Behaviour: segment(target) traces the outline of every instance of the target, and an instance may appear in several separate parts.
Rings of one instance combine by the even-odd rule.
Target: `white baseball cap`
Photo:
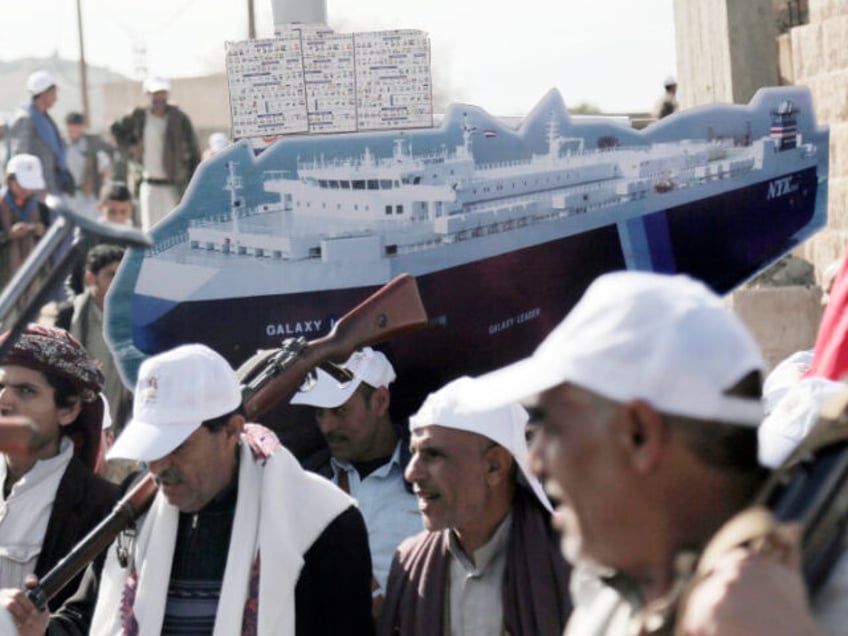
[[[120,458],[147,461],[158,459],[170,453],[206,421],[234,411],[241,402],[241,390],[238,376],[223,357],[205,345],[192,344],[181,346],[146,359],[141,365],[135,390],[132,419],[107,453],[107,459]]]
[[[6,168],[6,175],[14,174],[16,181],[24,188],[30,190],[40,190],[46,188],[41,163],[37,156],[29,154],[19,154],[12,157],[8,162]]]
[[[384,354],[369,347],[366,347],[353,353],[340,367],[352,374],[352,380],[345,382],[340,381],[319,367],[316,371],[316,379],[314,383],[306,382],[290,400],[290,404],[302,404],[322,408],[335,408],[345,403],[363,382],[375,388],[388,387],[396,378],[396,374],[391,364]]]
[[[808,371],[812,363],[814,350],[803,350],[794,353],[784,359],[775,367],[769,373],[764,380],[762,389],[764,410],[766,417],[770,414],[786,393],[795,386]]]
[[[526,426],[529,416],[525,409],[515,402],[501,406],[469,413],[461,408],[464,394],[478,392],[477,381],[467,376],[463,376],[447,384],[434,393],[428,395],[421,407],[409,420],[410,431],[433,425],[476,433],[493,441],[507,449],[512,455],[519,469],[524,481],[547,510],[552,513],[552,508],[541,484],[529,469],[526,435]]]
[[[790,454],[807,435],[815,424],[824,405],[832,398],[848,389],[845,383],[818,377],[809,377],[801,379],[781,394],[780,398],[765,418],[758,430],[758,457],[761,465],[771,468],[778,468]]]
[[[701,283],[683,275],[674,276],[643,272],[623,271],[603,275],[595,280],[568,315],[547,337],[530,357],[479,378],[479,391],[466,395],[464,407],[472,410],[527,399],[562,383],[571,383],[622,404],[641,398],[663,413],[751,426],[759,425],[763,416],[761,400],[730,396],[725,393],[752,371],[763,373],[764,361],[755,340],[742,323],[723,304],[720,298]]]
[[[27,82],[27,89],[31,96],[37,96],[54,86],[58,85],[53,75],[49,72],[45,70],[38,70],[29,75]]]
[[[158,76],[150,76],[144,82],[144,90],[148,93],[154,93],[160,91],[171,91],[171,85],[168,79]]]
[[[227,148],[229,144],[229,140],[226,134],[221,132],[212,132],[208,138],[208,145],[211,150],[216,153],[220,152]]]

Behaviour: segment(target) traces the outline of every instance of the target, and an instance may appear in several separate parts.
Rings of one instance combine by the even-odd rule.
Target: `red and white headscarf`
[[[96,362],[79,342],[65,330],[30,323],[0,364],[21,366],[70,381],[79,391],[82,402],[79,417],[64,430],[74,440],[76,455],[94,470],[101,455],[101,430],[104,407],[100,395],[104,382],[104,377]],[[8,330],[0,336],[0,344],[4,343],[9,334]]]

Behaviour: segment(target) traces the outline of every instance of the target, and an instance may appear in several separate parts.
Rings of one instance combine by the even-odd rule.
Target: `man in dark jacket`
[[[0,477],[3,485],[0,524],[0,587],[20,586],[28,574],[44,575],[81,539],[109,513],[117,498],[117,487],[99,478],[92,472],[101,457],[100,447],[103,403],[100,397],[104,377],[83,347],[65,331],[31,324],[0,364],[0,416],[27,416],[35,427],[34,451],[27,453],[5,453],[0,460]],[[52,600],[51,607],[58,607],[76,587],[72,584]]]
[[[119,146],[133,159],[141,164],[142,173],[139,194],[142,228],[148,230],[176,207],[200,160],[200,151],[195,132],[188,116],[177,107],[168,103],[171,86],[169,81],[160,77],[150,77],[143,83],[150,100],[150,106],[146,108],[137,108],[130,114],[114,123],[111,130]]]

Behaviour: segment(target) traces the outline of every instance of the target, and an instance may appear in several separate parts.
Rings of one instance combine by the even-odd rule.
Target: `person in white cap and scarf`
[[[768,474],[758,463],[757,429],[764,416],[759,389],[764,366],[760,350],[750,333],[713,292],[692,278],[640,272],[616,272],[599,277],[565,318],[530,357],[479,378],[479,390],[465,395],[466,409],[485,409],[509,400],[536,399],[543,424],[535,458],[560,491],[557,518],[563,532],[563,550],[575,566],[572,589],[575,608],[566,635],[597,636],[636,633],[672,633],[674,615],[660,631],[667,595],[677,583],[675,566],[681,556],[696,555],[722,525],[751,502]],[[797,547],[782,527],[779,546],[770,558],[737,548],[719,559],[713,572],[695,587],[682,618],[685,635],[818,634],[797,565]],[[843,610],[840,631],[846,626]]]
[[[47,192],[55,195],[72,194],[76,187],[66,162],[66,148],[59,129],[48,112],[58,100],[58,87],[56,79],[49,71],[39,70],[31,74],[27,80],[27,89],[30,99],[20,107],[10,128],[11,154],[29,154],[37,156],[41,162]]]
[[[406,478],[413,483],[426,530],[402,543],[392,564],[379,634],[414,636],[467,635],[560,636],[570,611],[568,592],[569,568],[559,553],[557,538],[550,525],[551,506],[539,482],[529,470],[525,431],[528,415],[517,403],[470,414],[461,412],[461,396],[474,388],[475,379],[462,377],[427,397],[419,411],[410,418],[412,458],[406,470]]]
[[[325,479],[305,471],[270,430],[245,422],[241,412],[241,390],[237,375],[221,356],[204,345],[185,345],[149,358],[141,365],[135,390],[133,418],[106,456],[144,461],[160,488],[150,509],[135,530],[121,534],[106,551],[105,560],[90,565],[76,594],[50,621],[49,634],[133,635],[194,634],[271,636],[372,635],[370,584],[371,571],[365,526],[353,500]],[[17,621],[27,620],[19,605],[11,609]]]
[[[141,183],[138,191],[142,229],[146,231],[161,220],[177,206],[201,158],[198,141],[191,121],[187,114],[168,101],[171,85],[167,79],[152,75],[144,81],[144,89],[150,101],[149,107],[137,107],[128,115],[118,120],[112,125],[111,130],[120,149],[141,165]]]

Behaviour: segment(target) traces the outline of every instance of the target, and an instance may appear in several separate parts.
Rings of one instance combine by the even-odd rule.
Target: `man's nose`
[[[546,473],[544,455],[544,434],[541,428],[537,428],[534,432],[530,441],[528,452],[528,462],[531,472],[544,483],[546,477]]]
[[[149,470],[152,474],[157,476],[166,470],[167,470],[170,465],[170,454],[155,460],[148,461],[147,464]]]
[[[423,468],[417,453],[414,453],[410,459],[404,472],[404,477],[407,482],[413,483],[420,482],[423,472]]]
[[[13,393],[8,387],[4,386],[0,386],[0,404],[7,406],[11,405],[13,402],[12,397]]]
[[[316,419],[320,432],[325,435],[336,430],[338,425],[338,419],[331,413],[325,412],[316,416]]]

